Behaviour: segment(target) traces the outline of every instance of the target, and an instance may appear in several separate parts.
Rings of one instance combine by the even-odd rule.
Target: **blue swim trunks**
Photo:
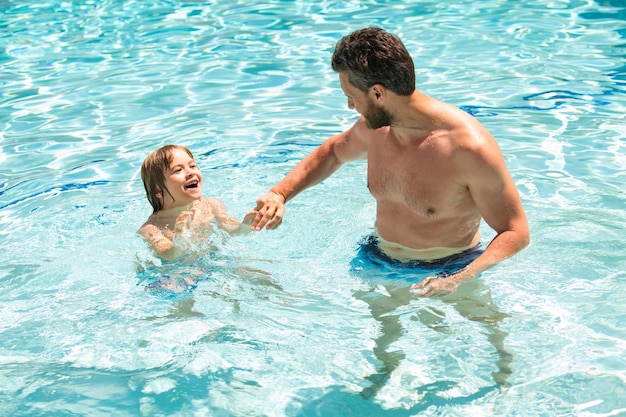
[[[351,262],[351,273],[368,280],[391,279],[395,280],[402,279],[414,284],[419,282],[429,276],[439,276],[444,277],[452,274],[462,269],[478,257],[483,251],[480,247],[480,243],[476,246],[454,255],[431,261],[416,261],[402,262],[391,258],[381,251],[378,246],[379,238],[372,234],[363,238],[359,244],[356,255]]]

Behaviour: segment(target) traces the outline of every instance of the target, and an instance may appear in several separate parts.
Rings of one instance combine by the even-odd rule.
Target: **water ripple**
[[[37,414],[41,403],[52,414],[85,409],[104,415],[123,413],[129,403],[144,414],[184,415],[192,403],[196,410],[233,415],[320,415],[348,402],[362,413],[410,414],[409,410],[464,414],[545,414],[546,409],[574,415],[623,413],[624,350],[622,289],[626,280],[625,240],[626,104],[626,10],[621,0],[437,1],[404,2],[385,0],[311,2],[270,0],[260,3],[238,1],[182,2],[176,0],[71,2],[13,0],[0,4],[0,234],[3,240],[0,362],[6,371],[0,377],[0,401],[15,415]],[[415,59],[418,88],[474,114],[496,136],[524,201],[534,241],[523,253],[484,274],[482,294],[494,299],[477,307],[479,313],[494,307],[506,319],[493,326],[463,316],[453,304],[413,299],[375,320],[371,306],[354,294],[372,289],[347,271],[357,240],[371,231],[375,204],[367,192],[365,164],[352,164],[291,203],[282,229],[231,242],[223,250],[229,267],[209,262],[209,273],[192,294],[194,303],[148,295],[137,280],[136,264],[154,261],[134,232],[150,213],[139,175],[140,163],[150,151],[166,143],[182,143],[193,150],[205,175],[205,193],[220,198],[240,218],[260,196],[320,142],[355,122],[329,61],[336,41],[357,27],[380,26],[400,35]],[[405,356],[370,401],[358,394],[385,375],[376,352],[384,320],[397,321],[399,334],[387,334],[390,352]],[[505,397],[493,393],[492,373],[502,357],[514,356],[510,390]],[[382,307],[394,299],[376,287]],[[506,352],[491,343],[503,336]],[[73,381],[91,389],[79,393]]]

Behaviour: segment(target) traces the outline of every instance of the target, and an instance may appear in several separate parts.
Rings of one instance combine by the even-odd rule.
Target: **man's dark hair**
[[[408,96],[415,90],[415,73],[413,61],[405,46],[398,37],[390,34],[382,29],[372,27],[358,30],[344,37],[337,43],[332,59],[332,67],[335,72],[347,72],[350,83],[361,91],[366,92],[373,84],[379,84],[399,95]]]

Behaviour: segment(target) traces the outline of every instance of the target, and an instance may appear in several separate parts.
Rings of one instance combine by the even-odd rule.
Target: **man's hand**
[[[459,283],[458,281],[452,277],[441,278],[432,276],[433,277],[428,277],[421,282],[411,287],[411,290],[421,290],[416,294],[419,296],[430,297],[441,296],[455,291]]]
[[[272,191],[270,191],[258,199],[256,209],[257,213],[251,225],[252,230],[260,231],[264,227],[268,230],[274,229],[280,225],[285,211],[285,198],[281,195]]]

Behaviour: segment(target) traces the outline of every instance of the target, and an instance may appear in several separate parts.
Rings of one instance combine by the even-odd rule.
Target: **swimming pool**
[[[616,416],[626,414],[626,310],[622,298],[626,277],[626,9],[620,0],[525,1],[265,1],[93,1],[75,2],[14,0],[0,3],[0,239],[0,415],[289,416],[557,416]],[[531,247],[489,271],[447,300],[411,298],[406,282],[388,280],[382,273],[356,277],[349,269],[360,239],[372,231],[375,207],[365,184],[365,164],[355,162],[289,203],[284,224],[278,230],[231,239],[192,267],[181,265],[150,267],[152,256],[134,233],[151,212],[139,178],[140,163],[150,151],[166,143],[182,143],[194,152],[204,175],[204,194],[220,198],[239,219],[261,195],[325,138],[350,125],[357,116],[347,105],[329,61],[336,40],[356,28],[379,25],[402,38],[416,61],[418,89],[473,113],[497,138],[523,199],[531,227]],[[201,277],[196,288],[179,294],[145,292],[144,287],[164,271]],[[485,227],[483,243],[493,234]]]

